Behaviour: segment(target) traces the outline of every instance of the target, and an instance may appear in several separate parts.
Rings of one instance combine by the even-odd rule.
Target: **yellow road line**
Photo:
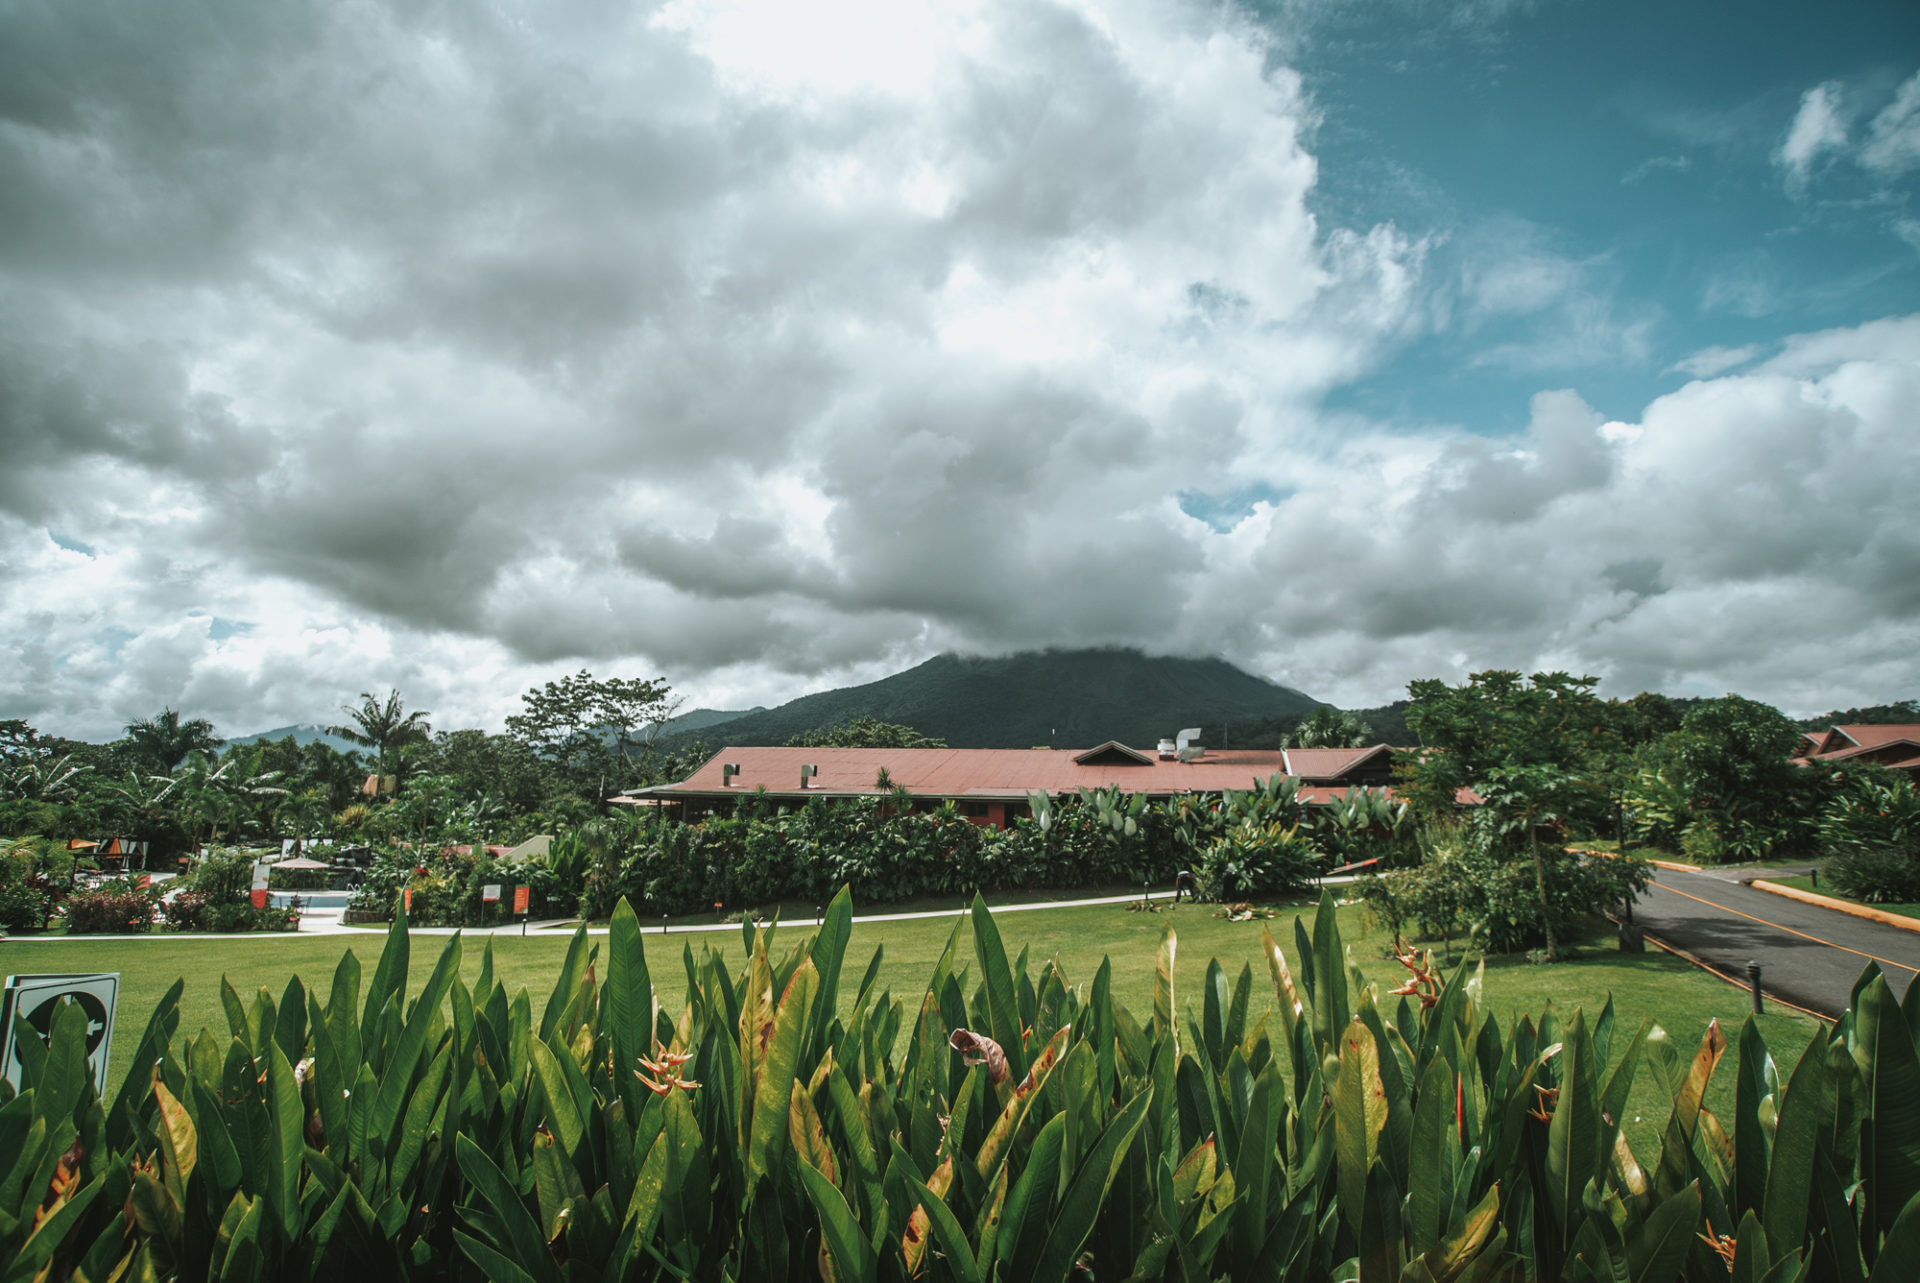
[[[1885,967],[1889,966],[1920,974],[1920,968],[1898,962],[1832,942],[1796,929],[1724,905],[1677,889],[1658,882],[1648,884],[1655,888],[1690,899],[1721,911],[1730,913],[1825,946],[1841,950],[1876,962]]]

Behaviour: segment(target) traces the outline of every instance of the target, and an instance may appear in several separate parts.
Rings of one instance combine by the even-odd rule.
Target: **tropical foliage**
[[[1656,1027],[1618,1028],[1613,1008],[1496,1018],[1479,974],[1407,953],[1403,985],[1370,984],[1344,951],[1330,899],[1286,947],[1267,936],[1268,975],[1205,966],[1195,1002],[1181,986],[1172,930],[1159,949],[1151,1010],[1135,1014],[1112,997],[1109,963],[1087,978],[1009,956],[983,904],[958,925],[919,999],[901,1001],[846,965],[851,901],[841,894],[816,935],[787,947],[748,923],[743,967],[685,948],[686,1005],[662,1009],[635,914],[620,905],[602,953],[578,933],[543,1006],[497,981],[489,952],[469,987],[455,936],[416,995],[409,993],[410,940],[398,922],[369,978],[349,953],[328,983],[245,997],[224,985],[227,1030],[180,1030],[177,984],[149,1020],[127,1081],[108,1098],[89,1079],[84,1015],[63,1003],[45,1040],[23,1023],[21,1091],[0,1107],[0,1257],[10,1277],[503,1280],[1099,1280],[1597,1281],[1907,1279],[1920,1251],[1920,1060],[1909,1016],[1870,966],[1846,1015],[1788,1067],[1746,1023],[1730,1119],[1704,1104],[1729,1038],[1711,1023],[1687,1057]],[[1654,1145],[1623,1130],[1630,1091],[1645,1076],[1671,1106]]]

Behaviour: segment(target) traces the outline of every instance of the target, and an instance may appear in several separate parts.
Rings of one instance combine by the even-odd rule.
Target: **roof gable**
[[[1109,741],[1075,755],[1072,760],[1079,765],[1153,765],[1156,759],[1113,740]]]

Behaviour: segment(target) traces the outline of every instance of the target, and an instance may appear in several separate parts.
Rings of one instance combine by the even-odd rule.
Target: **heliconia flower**
[[[1726,1235],[1715,1235],[1710,1232],[1698,1234],[1699,1238],[1720,1257],[1729,1271],[1733,1269],[1737,1246],[1737,1241],[1734,1237]]]
[[[1003,1050],[994,1040],[965,1029],[957,1029],[950,1034],[949,1045],[962,1054],[964,1064],[971,1066],[984,1064],[988,1068],[991,1081],[996,1085],[1004,1083],[1011,1073]]]
[[[681,1077],[678,1070],[692,1058],[691,1054],[671,1053],[660,1053],[658,1059],[639,1057],[639,1063],[654,1076],[636,1069],[635,1073],[639,1080],[656,1094],[665,1095],[675,1088],[690,1092],[699,1089],[701,1083]]]
[[[1404,953],[1396,946],[1395,958],[1413,974],[1402,986],[1388,991],[1392,995],[1417,996],[1424,1011],[1436,1005],[1444,985],[1433,968],[1431,952],[1424,953],[1408,948]]]

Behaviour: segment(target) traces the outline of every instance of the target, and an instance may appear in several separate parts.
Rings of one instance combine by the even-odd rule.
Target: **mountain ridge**
[[[662,735],[662,742],[776,746],[804,732],[862,717],[903,724],[957,748],[1089,747],[1110,739],[1147,747],[1186,727],[1201,726],[1205,742],[1219,744],[1218,733],[1234,722],[1304,716],[1324,704],[1305,693],[1244,671],[1220,658],[1155,657],[1127,648],[1025,652],[1000,658],[944,654],[878,681],[804,696],[761,712],[745,714],[697,732]]]

